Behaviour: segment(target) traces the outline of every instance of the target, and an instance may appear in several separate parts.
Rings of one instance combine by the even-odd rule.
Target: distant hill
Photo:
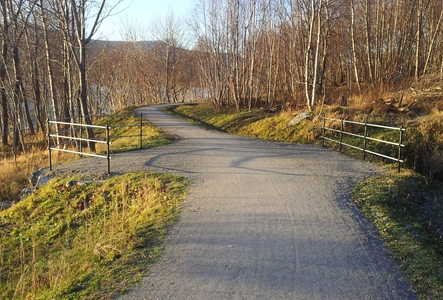
[[[160,41],[114,41],[98,40],[94,40],[90,43],[89,47],[89,49],[93,51],[98,50],[108,50],[110,51],[115,50],[121,48],[125,46],[133,46],[140,47],[144,49],[149,50],[160,43],[163,43]]]

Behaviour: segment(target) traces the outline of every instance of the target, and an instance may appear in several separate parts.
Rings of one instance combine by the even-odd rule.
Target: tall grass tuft
[[[43,167],[48,165],[48,160],[47,151],[36,148],[33,148],[25,154],[15,157],[17,158],[3,156],[5,157],[0,162],[0,169],[2,170],[0,173],[0,211],[2,208],[2,203],[5,207],[9,203],[17,202],[20,197],[20,193],[23,188],[29,185],[28,179],[31,173]],[[52,157],[55,164],[69,161],[75,159],[75,157],[62,152],[58,152]]]
[[[53,299],[57,298],[84,299],[109,298],[116,293],[124,291],[127,285],[140,277],[147,265],[158,255],[161,248],[160,242],[168,227],[178,214],[179,204],[183,199],[186,182],[183,178],[166,175],[138,172],[111,178],[104,182],[87,185],[66,184],[74,179],[55,179],[31,196],[7,210],[0,212],[0,292],[0,298],[26,299],[30,298]]]
[[[441,112],[434,110],[432,114],[418,118],[412,121],[408,122],[407,141],[407,146],[404,152],[406,163],[409,167],[425,175],[433,177],[443,181],[443,112]]]

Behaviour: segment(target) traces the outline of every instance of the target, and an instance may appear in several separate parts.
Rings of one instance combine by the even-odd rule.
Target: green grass
[[[110,178],[104,182],[99,182],[86,185],[67,186],[68,181],[76,178],[63,179],[57,178],[31,196],[7,210],[0,212],[0,299],[85,299],[110,298],[117,293],[125,291],[127,287],[140,279],[147,267],[160,253],[162,246],[161,241],[169,227],[178,215],[180,202],[184,199],[186,180],[175,176],[142,172],[138,172]]]
[[[204,126],[208,128],[245,136],[251,136],[266,140],[299,143],[314,143],[321,134],[320,125],[320,118],[315,118],[311,121],[305,121],[294,127],[290,127],[287,125],[294,116],[288,113],[279,115],[269,113],[264,110],[256,110],[236,112],[228,109],[215,110],[209,104],[202,104],[198,105],[188,105],[168,107],[166,110],[171,112],[195,124]]]
[[[49,164],[48,160],[47,145],[46,138],[27,137],[31,144],[40,145],[37,147],[30,147],[27,152],[20,155],[15,159],[7,155],[9,150],[4,146],[0,154],[0,210],[3,209],[3,200],[7,207],[11,203],[19,200],[21,190],[29,185],[28,177],[33,172]],[[140,148],[139,127],[127,126],[115,128],[111,130],[111,143],[110,147],[111,153],[121,152]],[[160,131],[145,120],[143,120],[144,125],[142,133],[143,135],[142,144],[143,148],[165,145],[172,143],[174,139]],[[107,124],[115,127],[126,125],[140,125],[140,117],[117,116],[120,115],[134,115],[134,107],[129,107],[119,111],[117,115],[105,117],[96,121],[94,125],[99,125],[103,126]],[[53,164],[63,163],[77,159],[79,156],[75,154],[57,151],[52,151],[52,160]],[[105,130],[99,130],[95,132],[95,138],[104,141],[105,139]],[[106,145],[102,144],[96,144],[97,153],[101,154],[106,153]],[[87,151],[86,142],[83,146],[83,151]],[[77,149],[68,147],[68,149],[77,151]],[[116,137],[114,136],[133,136],[131,137]]]
[[[142,172],[113,177],[103,182],[96,182],[91,184],[67,186],[68,182],[77,178],[56,178],[34,194],[8,209],[0,212],[0,299],[110,299],[141,279],[147,268],[160,254],[162,247],[162,238],[179,213],[179,205],[185,194],[186,182],[185,178],[168,175]],[[119,116],[133,114],[133,108],[126,108],[116,115],[99,119],[94,125],[109,125],[116,128],[111,129],[111,152],[120,152],[139,148],[139,127],[131,126],[140,124],[140,117]],[[143,119],[143,147],[159,146],[171,143],[173,140]],[[14,183],[16,168],[4,168],[3,177]],[[104,131],[96,131],[96,138],[104,140]],[[106,152],[105,146],[97,144],[98,153]]]
[[[178,206],[184,195],[186,179],[168,175],[141,173],[131,173],[99,183],[83,186],[66,187],[67,179],[56,179],[37,193],[9,209],[0,213],[0,299],[83,299],[110,298],[140,279],[146,268],[160,253],[162,238],[178,214]],[[378,229],[387,246],[387,250],[393,254],[421,299],[443,299],[443,186],[438,182],[405,170],[402,174],[388,173],[368,180],[356,186],[353,193],[359,207]],[[286,124],[293,118],[291,114],[273,115],[260,110],[237,113],[228,110],[214,111],[210,106],[201,106],[194,107],[185,106],[174,108],[174,112],[196,123],[229,133],[247,135],[269,140],[303,143],[319,143],[321,122],[317,117],[290,129]],[[170,139],[161,136],[161,132],[154,130],[159,136],[158,142],[152,142],[146,146],[169,143]],[[115,138],[113,151],[123,151],[128,140],[122,139],[121,147]],[[99,124],[119,123],[119,117],[115,116],[108,120],[101,120]],[[139,141],[136,137],[130,149],[137,148]],[[374,137],[380,137],[387,134],[382,132],[374,132]],[[360,158],[362,153],[346,151]],[[139,118],[134,118],[133,123],[139,122]],[[131,135],[126,132],[118,135]]]
[[[399,264],[416,290],[417,295],[422,299],[443,299],[443,188],[442,184],[426,177],[409,172],[405,172],[400,174],[396,173],[375,177],[357,185],[354,191],[354,199],[364,213],[373,223],[386,243],[389,251],[395,256]]]
[[[392,253],[413,286],[420,299],[443,299],[443,187],[441,183],[409,171],[404,171],[399,174],[394,172],[371,178],[355,187],[353,194],[355,200],[365,214],[376,226],[387,246],[387,250]],[[183,106],[172,109],[174,113],[191,120],[196,123],[227,132],[256,137],[268,140],[302,143],[307,142],[319,144],[320,129],[322,125],[319,119],[315,118],[311,121],[305,121],[293,128],[288,128],[286,124],[291,120],[292,116],[288,114],[276,115],[267,115],[260,111],[241,112],[221,111],[215,111],[210,106]],[[396,149],[382,143],[370,142],[367,149],[396,157]],[[370,131],[370,136],[375,138],[393,141],[398,141],[398,132],[387,132],[383,130],[375,129]],[[421,131],[429,136],[429,132],[442,132],[428,130],[429,124],[435,127],[434,123],[425,122],[416,128],[407,128],[406,138],[412,134],[411,143],[415,141],[414,131]],[[420,143],[407,145],[408,154],[406,158],[414,156],[414,149],[418,147],[429,150],[430,146],[424,145],[422,137]],[[345,154],[362,159],[362,152],[343,147]],[[361,147],[361,143],[354,138],[347,138],[343,141],[350,144]],[[440,168],[441,155],[432,161],[434,168]],[[392,163],[383,165],[396,171],[397,165]],[[337,150],[338,144],[327,143],[328,147]],[[375,162],[381,161],[369,155],[368,159]]]
[[[165,134],[159,129],[154,127],[145,119],[140,120],[139,116],[134,115],[133,108],[127,108],[114,115],[104,117],[94,122],[94,125],[103,126],[107,125],[111,126],[109,133],[111,143],[110,148],[110,152],[113,153],[122,152],[130,150],[140,149],[140,133],[142,136],[141,148],[145,148],[166,145],[172,143],[173,138]],[[97,136],[95,137],[101,140],[106,140],[106,133],[104,129],[96,130]],[[97,144],[97,153],[106,153],[106,144]],[[142,124],[141,133],[140,130],[140,124]]]

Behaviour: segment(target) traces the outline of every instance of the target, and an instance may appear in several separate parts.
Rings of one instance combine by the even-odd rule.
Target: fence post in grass
[[[107,163],[108,175],[110,175],[110,147],[109,130],[109,126],[110,125],[106,124],[106,139],[107,151],[106,149],[107,156],[106,154],[107,159]]]
[[[342,149],[343,133],[344,125],[344,121],[345,120],[341,119],[341,123],[340,136],[340,148],[339,146],[340,153],[342,153]]]
[[[140,149],[142,149],[143,143],[142,145],[143,140],[142,135],[143,137],[143,122],[142,113],[140,113],[140,132],[139,130],[140,134]]]
[[[48,145],[48,154],[49,166],[51,172],[52,170],[52,164],[51,151],[51,147],[50,130],[50,122],[48,117],[47,122],[47,129]]]
[[[403,125],[401,125],[400,130],[399,142],[398,151],[398,172],[400,172],[401,164],[400,159],[401,161],[401,150],[403,139],[403,133],[404,129]]]
[[[364,138],[363,153],[363,159],[365,162],[366,155],[366,151],[367,141],[366,136],[367,138],[367,120],[365,121],[364,130]]]

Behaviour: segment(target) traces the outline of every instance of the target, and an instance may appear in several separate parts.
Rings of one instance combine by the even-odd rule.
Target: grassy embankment
[[[2,207],[2,203],[15,202],[19,199],[21,190],[25,187],[29,185],[28,180],[30,174],[38,169],[48,165],[47,140],[45,136],[27,137],[27,149],[14,159],[10,153],[11,151],[6,147],[0,150],[0,191],[0,210]],[[120,115],[129,115],[133,113],[133,108],[125,108],[118,112],[118,116],[106,117],[97,120],[94,125],[104,126],[108,124],[116,128],[110,129],[111,143],[111,153],[126,151],[139,148],[140,140],[138,136],[140,129],[136,126],[130,127],[122,125],[136,125],[140,124],[140,120],[138,116],[130,117]],[[146,123],[146,119],[143,123],[148,125],[143,127],[143,137],[142,144],[144,148],[171,143],[171,138],[163,134],[156,128]],[[79,158],[79,156],[69,153],[57,151],[52,151],[52,159],[54,165],[68,162]],[[101,140],[105,140],[105,131],[102,129],[95,132],[95,138]],[[96,144],[97,152],[102,154],[106,152],[106,144]],[[111,138],[114,136],[132,136],[123,138]],[[82,151],[87,151],[85,144]]]
[[[0,212],[0,299],[108,299],[117,293],[122,292],[135,282],[139,280],[146,270],[146,266],[158,256],[162,247],[161,241],[169,226],[173,223],[179,212],[179,204],[184,198],[186,183],[184,178],[175,176],[142,172],[138,172],[110,178],[104,181],[90,184],[76,184],[71,182],[82,178],[56,178],[32,195],[9,208]],[[2,169],[2,175],[7,182],[3,185],[21,186],[13,180],[25,181],[30,172],[47,163],[41,150],[36,149],[32,155],[42,157],[37,162],[30,157],[18,159],[16,163],[10,163],[6,157],[3,163],[14,166],[9,169]],[[144,143],[149,145],[169,143],[169,140],[152,126],[143,130],[149,136]],[[114,140],[113,151],[118,152],[127,147],[128,141],[122,141]],[[120,120],[107,119],[98,122],[116,125]],[[139,144],[138,138],[134,138],[134,149]],[[130,129],[120,135],[131,135]],[[59,162],[63,161],[60,153]]]
[[[388,251],[392,253],[413,286],[420,299],[443,299],[443,188],[442,183],[408,170],[397,173],[394,165],[384,165],[393,169],[357,185],[353,191],[354,199],[363,212],[373,223],[386,243]],[[317,117],[291,128],[287,126],[293,115],[292,113],[270,114],[260,110],[238,113],[227,110],[215,110],[206,104],[197,106],[184,106],[169,108],[170,111],[195,123],[230,133],[257,137],[261,139],[301,143],[319,143],[321,120]],[[443,138],[438,138],[439,132],[435,130],[443,125],[442,114],[437,111],[425,117],[407,122],[409,126],[407,138],[410,143],[407,147],[408,153],[406,157],[417,162],[423,161],[423,157],[414,157],[427,154],[426,159],[435,169],[438,161],[432,162],[432,157],[437,160],[438,156],[429,152],[443,144]],[[342,108],[327,108],[328,116],[335,117],[342,117],[344,113]],[[348,110],[346,114],[356,121],[364,121],[360,112]],[[375,123],[386,122],[386,117],[373,115]],[[384,131],[373,133],[378,137],[387,137]],[[361,157],[361,153],[348,151],[347,154]],[[403,118],[402,122],[408,121]]]
[[[68,179],[58,179],[36,194],[10,209],[0,213],[0,227],[5,234],[1,235],[0,255],[1,297],[6,298],[108,298],[117,291],[124,290],[127,283],[137,279],[139,271],[134,264],[141,257],[147,262],[158,254],[158,241],[177,212],[177,202],[182,198],[185,179],[154,174],[129,174],[104,183],[97,183],[91,186],[75,186],[70,189],[65,186]],[[441,184],[428,178],[405,170],[402,174],[388,173],[361,183],[354,191],[354,197],[364,213],[373,221],[386,241],[388,248],[395,256],[422,299],[435,299],[443,297],[442,262],[442,189]],[[320,119],[316,118],[289,129],[286,124],[292,117],[291,112],[276,115],[260,111],[233,113],[229,111],[215,111],[205,106],[196,108],[183,107],[176,109],[182,116],[186,115],[195,122],[233,133],[254,136],[265,139],[292,142],[317,143],[320,132]],[[429,175],[439,171],[438,155],[433,155],[431,149],[438,149],[441,142],[437,135],[442,124],[440,113],[435,113],[423,119],[410,121],[408,141],[414,141],[409,147],[411,160],[421,153],[425,154],[425,161],[434,168]],[[148,216],[142,220],[140,211],[156,210],[155,216],[166,216],[150,221]],[[123,238],[126,242],[119,244],[116,238],[106,233],[118,234],[129,231],[130,235]],[[83,250],[75,250],[76,236],[83,237]],[[350,114],[350,110],[331,108],[329,114]],[[136,220],[122,213],[134,211]],[[68,270],[78,272],[72,277],[63,272]],[[84,261],[78,261],[77,252],[86,257]],[[361,121],[359,113],[353,113],[353,119]],[[121,248],[122,245],[132,245],[133,249]],[[135,138],[133,148],[137,147],[139,139]],[[116,223],[127,218],[130,223]],[[133,226],[134,222],[142,225],[138,229]],[[378,117],[381,122],[387,118]],[[107,225],[104,220],[112,220]],[[127,269],[130,273],[120,273]]]

